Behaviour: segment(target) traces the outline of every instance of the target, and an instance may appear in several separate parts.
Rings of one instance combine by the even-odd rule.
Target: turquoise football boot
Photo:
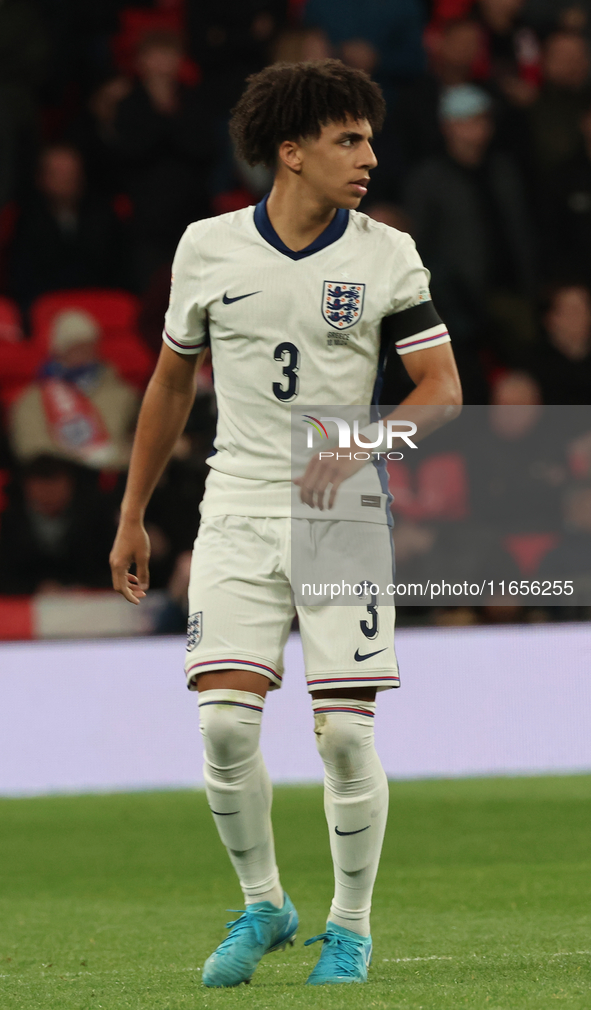
[[[365,937],[329,921],[325,932],[304,942],[306,946],[322,939],[323,944],[319,960],[305,984],[318,985],[366,982],[368,975],[368,968],[371,962],[372,952],[372,943],[371,936]]]
[[[203,969],[202,980],[207,987],[234,987],[243,982],[249,983],[260,960],[267,953],[284,948],[288,944],[293,945],[298,925],[298,915],[288,895],[284,893],[284,906],[280,909],[268,901],[250,904],[237,920],[227,923],[230,933],[206,961]]]

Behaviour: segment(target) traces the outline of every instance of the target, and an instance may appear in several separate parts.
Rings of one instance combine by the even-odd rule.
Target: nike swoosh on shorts
[[[354,657],[355,661],[362,662],[384,651],[386,651],[387,647],[376,651],[369,654],[364,655],[360,655],[358,648],[356,651]]]

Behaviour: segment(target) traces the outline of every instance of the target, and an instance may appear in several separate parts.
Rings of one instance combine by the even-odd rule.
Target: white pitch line
[[[419,957],[389,958],[383,958],[382,962],[393,962],[397,963],[436,960],[448,960],[457,959],[457,956],[445,955],[440,956],[438,955],[429,955],[431,956]]]
[[[488,955],[480,955],[474,954],[465,956],[459,955],[436,955],[396,958],[381,958],[382,962],[396,963],[453,960],[460,960],[468,958],[482,959],[500,957],[554,958],[576,956],[591,956],[591,950],[580,950],[572,952],[558,952],[549,954],[539,953],[508,953]],[[66,972],[60,975],[59,971],[55,973],[41,972],[41,977],[70,979],[120,974],[129,974],[118,969],[94,972]],[[201,967],[174,967],[168,968],[151,968],[152,973],[171,973],[201,971]],[[23,985],[32,984],[22,982],[22,976],[15,974],[0,974],[0,978],[18,979]],[[278,966],[288,967],[287,962]]]
[[[464,959],[470,957],[480,959],[485,959],[488,957],[512,957],[549,958],[586,955],[591,955],[591,951],[576,951],[572,952],[560,952],[547,954],[541,953],[521,953],[509,952],[500,954],[486,955],[436,955],[396,958],[382,958],[382,962],[400,963],[407,962],[454,960]]]

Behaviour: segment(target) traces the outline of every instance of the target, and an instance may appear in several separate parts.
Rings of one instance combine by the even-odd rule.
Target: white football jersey
[[[379,332],[384,317],[392,317],[393,338],[399,355],[442,344],[450,339],[430,300],[428,275],[409,236],[354,211],[339,210],[324,232],[306,249],[296,252],[287,248],[274,230],[266,211],[266,198],[254,207],[190,224],[180,241],[174,261],[170,303],[166,316],[163,340],[179,353],[196,354],[210,342],[219,415],[216,437],[202,514],[237,511],[252,515],[290,515],[291,415],[293,406],[371,404],[384,357]]]

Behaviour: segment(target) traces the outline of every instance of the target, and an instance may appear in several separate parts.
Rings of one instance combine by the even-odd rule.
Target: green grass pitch
[[[275,790],[274,813],[277,848],[284,883],[299,910],[301,923],[296,947],[264,958],[250,986],[229,990],[207,990],[200,984],[200,965],[225,934],[226,908],[241,908],[238,888],[212,825],[203,793],[174,792],[0,800],[0,1010],[124,1010],[180,1010],[186,1008],[403,1008],[407,1010],[448,1010],[465,1007],[486,1010],[541,1010],[561,1006],[591,1009],[591,776],[569,777],[412,782],[392,783],[390,821],[375,897],[373,918],[374,960],[367,986],[303,987],[320,947],[303,948],[302,940],[322,930],[331,895],[331,871],[320,787],[282,787]]]

